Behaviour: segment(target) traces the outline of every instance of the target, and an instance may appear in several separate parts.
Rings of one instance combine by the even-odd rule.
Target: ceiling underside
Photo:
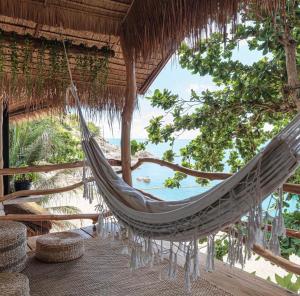
[[[226,34],[226,27],[229,22],[236,23],[237,13],[241,6],[249,3],[254,4],[255,9],[264,9],[270,13],[282,6],[286,0],[188,0],[0,0],[0,29],[6,32],[12,32],[20,36],[29,35],[37,39],[58,40],[67,39],[74,45],[82,45],[82,53],[85,54],[86,48],[96,47],[99,49],[106,45],[111,46],[115,53],[109,60],[107,83],[107,88],[99,92],[99,98],[85,101],[86,105],[95,109],[117,112],[121,112],[125,102],[126,78],[126,72],[123,51],[128,55],[135,54],[137,59],[136,66],[136,75],[138,94],[144,94],[152,82],[168,60],[178,47],[184,38],[189,38],[195,42],[202,36],[203,32],[218,31]],[[66,104],[54,96],[55,88],[49,97],[40,105],[34,97],[19,96],[20,92],[14,93],[9,91],[10,111],[11,116],[19,116],[23,113],[34,113],[35,111],[54,108],[56,103],[61,105]],[[7,83],[3,89],[1,95],[5,92],[7,97]],[[9,76],[4,82],[9,83]],[[7,56],[7,62],[12,59]],[[34,106],[30,103],[35,100]]]
[[[25,36],[29,35],[37,39],[42,38],[49,40],[69,40],[75,45],[80,45],[89,48],[96,47],[99,49],[104,46],[109,45],[113,49],[115,53],[114,57],[109,58],[108,75],[106,85],[110,90],[115,90],[113,98],[111,94],[101,93],[98,101],[87,105],[89,105],[97,110],[116,111],[121,111],[124,104],[124,100],[126,87],[126,68],[120,43],[119,28],[127,13],[130,7],[131,1],[125,0],[111,1],[113,0],[59,1],[20,1],[20,7],[14,10],[8,6],[4,8],[2,0],[0,0],[0,29],[5,32],[15,33],[19,36]],[[161,54],[157,54],[146,61],[140,58],[136,61],[136,77],[138,93],[144,94],[153,80],[167,61],[172,52],[168,52],[170,53],[163,59]],[[9,108],[11,118],[16,119],[23,118],[26,113],[28,115],[39,114],[45,109],[49,110],[57,105],[54,101],[42,102],[33,104],[28,103],[28,98],[21,98],[16,96],[9,98],[10,103]],[[53,24],[63,22],[64,26],[54,26]],[[26,7],[22,7],[22,3],[30,5]],[[49,13],[54,16],[48,18],[46,17]],[[31,101],[35,101],[35,98],[30,98]],[[31,14],[29,11],[37,12]],[[82,49],[83,55],[86,51]],[[99,106],[94,106],[96,102]],[[68,15],[72,16],[68,19]]]

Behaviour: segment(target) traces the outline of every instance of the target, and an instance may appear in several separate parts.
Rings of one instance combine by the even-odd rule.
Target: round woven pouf
[[[0,273],[0,295],[11,296],[29,296],[30,294],[29,282],[28,278],[24,275],[19,273],[8,273],[4,272],[6,273]]]
[[[82,256],[84,252],[84,241],[82,237],[78,234],[73,232],[60,232],[41,236],[37,238],[36,245],[36,256],[39,260],[50,263],[64,262],[73,260],[78,258]]]
[[[0,221],[0,272],[17,272],[21,271],[25,268],[27,256],[26,254],[27,236],[27,232],[26,227],[23,223],[8,221]]]

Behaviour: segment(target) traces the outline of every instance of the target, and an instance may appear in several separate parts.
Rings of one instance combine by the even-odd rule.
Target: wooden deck
[[[270,282],[243,271],[237,268],[231,268],[227,265],[220,261],[216,260],[215,264],[216,268],[215,272],[209,273],[204,271],[204,264],[201,264],[201,277],[235,296],[290,296],[295,294],[289,291],[285,290]],[[94,232],[92,226],[78,229],[72,230],[71,231],[78,233],[85,239],[92,239],[96,237],[96,233]],[[28,252],[30,253],[35,251],[35,247],[36,237],[29,237],[28,240]],[[201,257],[201,262],[205,262],[205,256],[204,253]],[[101,293],[98,295],[102,295]]]

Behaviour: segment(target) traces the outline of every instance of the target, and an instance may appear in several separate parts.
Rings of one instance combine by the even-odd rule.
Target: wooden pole
[[[3,98],[0,98],[0,133],[1,131],[0,140],[0,169],[3,169],[3,139],[2,135],[3,131],[3,117],[4,105]],[[3,176],[0,176],[0,196],[3,196],[4,194],[4,189]],[[4,208],[2,203],[0,203],[0,216],[3,215],[4,215]]]
[[[0,216],[0,221],[52,221],[72,220],[81,219],[89,219],[93,220],[93,223],[96,223],[98,219],[99,215],[100,214],[94,213],[96,214],[72,214],[66,215],[46,214],[37,215],[35,214],[9,214],[4,216]],[[107,215],[110,215],[108,211]]]
[[[257,254],[261,256],[265,259],[278,266],[284,269],[289,272],[299,275],[300,275],[300,265],[299,265],[288,260],[280,256],[277,256],[273,254],[268,250],[264,249],[262,246],[255,244],[254,243],[252,250]]]
[[[121,154],[122,170],[122,174],[124,181],[130,185],[132,185],[131,166],[131,143],[130,145],[131,128],[133,113],[136,102],[137,94],[136,78],[135,67],[135,55],[133,50],[130,54],[125,54],[123,49],[123,51],[126,67],[127,82],[126,91],[126,95],[124,108],[122,114],[122,120],[121,143]]]
[[[9,119],[8,104],[9,103],[5,104],[3,112],[3,130],[2,128],[3,134],[2,138],[3,140],[3,164],[3,168],[9,168]],[[4,195],[9,193],[10,190],[9,185],[9,179],[8,175],[3,177]]]

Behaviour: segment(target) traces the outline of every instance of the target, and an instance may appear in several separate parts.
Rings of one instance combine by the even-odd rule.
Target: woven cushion
[[[36,257],[40,260],[46,262],[64,262],[76,259],[82,256],[84,252],[84,241],[82,237],[78,234],[73,232],[60,232],[41,236],[37,238],[36,245]]]
[[[11,296],[29,296],[29,282],[28,278],[24,275],[19,273],[0,273],[0,295]]]
[[[21,271],[25,268],[27,256],[26,251],[27,237],[26,228],[24,224],[18,222],[6,221],[0,221],[0,272],[17,272]]]

